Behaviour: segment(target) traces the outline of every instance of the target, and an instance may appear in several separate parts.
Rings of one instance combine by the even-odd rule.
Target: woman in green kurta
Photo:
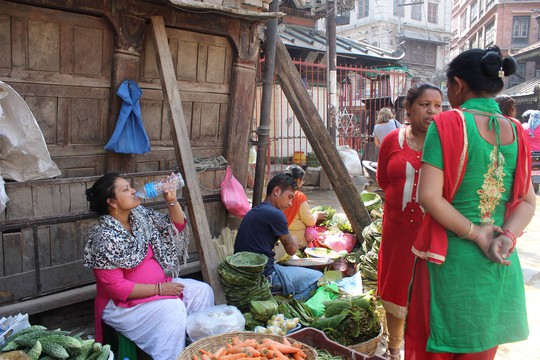
[[[486,50],[474,49],[462,53],[451,62],[447,72],[449,101],[456,110],[442,113],[429,128],[424,145],[423,162],[419,183],[419,200],[427,214],[425,227],[421,229],[413,250],[418,256],[411,293],[405,341],[405,359],[493,359],[499,344],[523,340],[528,337],[528,330],[522,273],[517,252],[514,248],[516,239],[531,219],[535,208],[535,197],[530,181],[527,145],[518,122],[502,116],[497,103],[492,97],[503,88],[502,76],[508,76],[515,72],[515,61],[511,58],[502,59],[499,49],[495,47]]]

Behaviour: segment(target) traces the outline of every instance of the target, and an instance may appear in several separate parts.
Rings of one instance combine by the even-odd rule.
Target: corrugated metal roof
[[[372,60],[383,62],[395,63],[402,59],[405,55],[404,50],[389,51],[361,42],[356,41],[345,37],[336,36],[336,55],[349,58]],[[294,47],[314,52],[326,53],[326,31],[286,24],[281,24],[279,35],[283,43],[288,47]]]
[[[528,60],[528,59],[540,56],[540,42],[537,42],[533,44],[526,47],[515,52],[509,51],[509,54],[514,57],[517,61],[521,61]]]
[[[514,98],[519,97],[534,95],[535,94],[535,90],[540,84],[540,76],[507,89],[503,91],[503,93],[510,96]]]

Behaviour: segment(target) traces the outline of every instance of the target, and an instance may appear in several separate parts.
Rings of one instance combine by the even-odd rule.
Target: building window
[[[479,0],[479,18],[481,18],[484,13],[484,0]]]
[[[528,43],[529,26],[530,20],[530,16],[513,16],[512,45],[527,45]]]
[[[478,1],[474,1],[471,5],[470,9],[470,20],[471,26],[477,21],[478,17]]]
[[[462,13],[460,19],[460,28],[463,35],[467,30],[467,11],[466,11]]]
[[[396,16],[403,17],[404,15],[404,6],[398,6],[404,2],[401,0],[393,0],[393,15]]]
[[[438,22],[438,4],[434,3],[428,3],[428,22],[430,23],[437,24]]]
[[[357,18],[361,18],[368,17],[369,15],[369,0],[358,0],[357,17]]]
[[[508,86],[509,87],[511,87],[522,83],[525,79],[525,63],[518,63],[517,65],[517,69],[515,73],[509,77]]]
[[[413,4],[411,8],[411,19],[421,21],[422,19],[422,4]]]
[[[435,67],[436,63],[437,55],[437,45],[435,44],[425,42],[410,40],[408,38],[405,47],[406,49],[404,61],[407,63],[418,64]]]
[[[493,21],[485,27],[485,35],[484,46],[487,47],[494,45],[495,41],[495,21]]]

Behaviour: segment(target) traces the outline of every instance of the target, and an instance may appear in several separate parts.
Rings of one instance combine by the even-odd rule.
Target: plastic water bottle
[[[185,183],[181,174],[179,173],[174,173],[169,177],[168,181],[164,179],[157,181],[151,182],[146,184],[136,193],[137,197],[146,199],[151,198],[157,197],[165,192],[170,191],[184,187]]]

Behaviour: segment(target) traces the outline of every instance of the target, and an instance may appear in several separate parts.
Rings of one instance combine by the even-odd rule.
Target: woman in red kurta
[[[422,150],[427,128],[433,119],[442,109],[442,94],[439,88],[431,84],[421,83],[410,88],[404,103],[410,125],[394,131],[385,137],[380,148],[377,170],[377,183],[385,192],[382,238],[378,261],[378,292],[385,310],[388,329],[388,352],[391,359],[399,359],[401,345],[403,340],[404,322],[407,312],[407,293],[412,274],[414,259],[411,249],[423,217],[423,211],[418,203],[417,194],[419,171],[421,164]]]

